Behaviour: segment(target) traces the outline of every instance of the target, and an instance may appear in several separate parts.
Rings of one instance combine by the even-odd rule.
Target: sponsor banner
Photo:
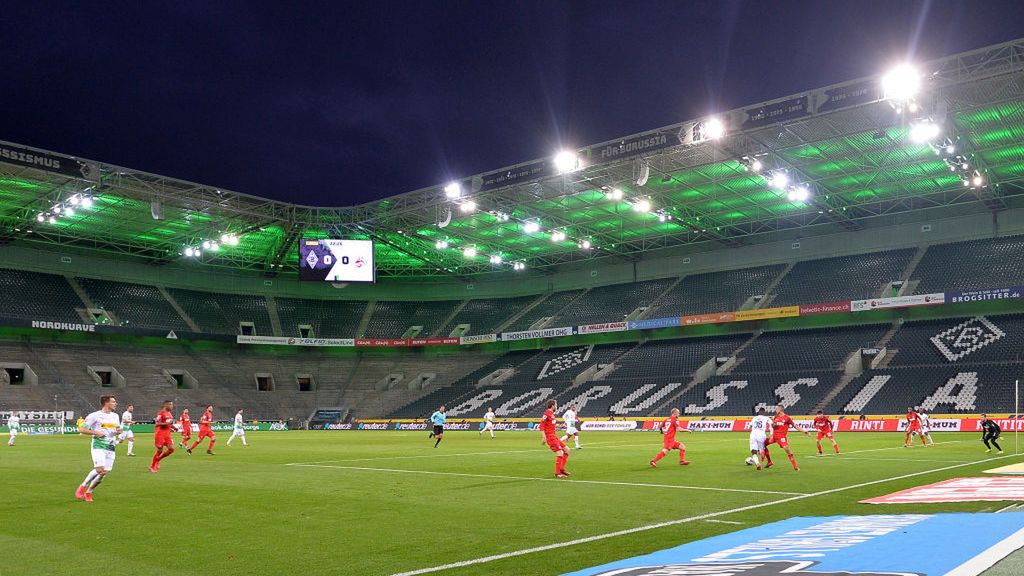
[[[47,321],[31,320],[31,327],[35,328],[55,330],[69,331],[92,332],[96,332],[96,324],[60,322]]]
[[[405,347],[409,346],[409,339],[396,339],[374,338],[356,338],[354,344],[357,347]]]
[[[497,341],[497,334],[486,334],[482,335],[464,336],[459,338],[461,345],[485,343],[492,343]]]
[[[555,172],[554,167],[551,161],[538,161],[485,174],[481,178],[480,191],[490,190],[523,182],[543,177]]]
[[[808,104],[809,98],[805,95],[798,97],[776,102],[745,110],[746,119],[743,123],[744,129],[766,126],[804,116],[809,113]]]
[[[737,421],[731,420],[692,420],[688,421],[685,429],[695,432],[710,432],[733,431],[738,423],[742,431],[742,422],[737,423]]]
[[[736,321],[760,320],[800,316],[800,306],[788,306],[786,307],[781,307],[760,309],[746,310],[734,312]]]
[[[460,345],[460,338],[456,337],[444,337],[442,338],[414,338],[409,341],[409,346],[431,346],[454,345]]]
[[[355,345],[355,339],[325,338],[307,338],[242,335],[236,335],[236,343],[241,344],[252,344],[275,345],[298,346],[327,347],[351,347]]]
[[[583,421],[580,427],[581,431],[628,431],[638,429],[638,422],[631,420],[617,420],[613,421],[609,420],[607,421]]]
[[[318,424],[310,425],[310,429],[315,430],[351,430],[355,427],[352,423],[322,423]]]
[[[945,503],[952,502],[995,501],[1009,501],[1024,500],[1024,477],[977,477],[975,478],[957,478],[900,491],[887,495],[860,501],[861,503],[880,504]]]
[[[578,334],[589,334],[613,332],[625,331],[628,327],[628,323],[624,321],[620,322],[616,322],[585,325],[578,326]]]
[[[872,79],[831,89],[824,91],[825,98],[817,108],[817,112],[826,112],[873,102],[882,98],[881,84],[876,80]]]
[[[20,166],[34,168],[78,178],[82,178],[94,181],[99,177],[99,169],[96,164],[84,162],[68,156],[34,150],[11,144],[0,144],[0,161]]]
[[[851,304],[848,300],[844,302],[839,302],[823,303],[804,305],[799,305],[799,315],[802,316],[821,314],[851,312]]]
[[[243,430],[247,431],[283,431],[288,430],[287,424],[283,422],[263,422],[255,423],[253,422],[243,423]],[[212,431],[229,431],[233,430],[233,422],[214,422],[211,426]],[[135,429],[134,425],[133,430]]]
[[[0,420],[5,421],[12,413],[17,413],[23,423],[30,423],[34,421],[41,421],[74,420],[74,411],[55,411],[23,410],[15,409],[13,410],[0,410]]]
[[[531,339],[556,337],[569,336],[573,335],[574,331],[573,327],[558,327],[554,328],[548,328],[537,330],[533,330],[509,332],[500,333],[500,339],[503,341],[511,341]]]
[[[1008,288],[991,289],[963,292],[945,292],[945,303],[952,304],[967,302],[971,302],[1006,299],[1018,299],[1024,297],[1024,287],[1019,286]]]
[[[1024,544],[1024,513],[968,514],[961,513],[811,517],[799,517],[717,536],[644,555],[569,573],[562,576],[660,576],[677,575],[700,576],[936,576],[944,575],[977,576]],[[950,535],[956,535],[956,546],[936,544],[949,541]],[[928,551],[917,555],[907,551]]]
[[[627,321],[627,328],[630,330],[638,330],[653,329],[671,327],[677,327],[681,325],[680,317],[669,317],[665,318],[661,318],[637,320]]]
[[[736,312],[721,312],[719,313],[703,314],[683,316],[678,319],[679,325],[685,326],[690,325],[708,324],[733,322],[738,320]]]
[[[855,312],[870,310],[909,307],[925,305],[936,305],[945,303],[945,293],[933,293],[929,294],[902,296],[889,298],[881,298],[866,300],[855,300],[850,302],[851,310]]]
[[[20,427],[20,433],[30,435],[48,435],[71,434],[79,434],[77,426],[66,424],[62,426],[55,424],[22,424]],[[5,426],[0,427],[0,433],[8,433],[9,429]]]
[[[661,131],[632,137],[615,142],[593,147],[588,150],[591,160],[600,163],[611,160],[622,159],[642,155],[677,145],[681,143],[678,132],[674,131]]]

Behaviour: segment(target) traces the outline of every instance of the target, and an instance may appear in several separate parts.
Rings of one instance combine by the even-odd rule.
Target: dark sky
[[[61,3],[34,0],[6,4],[0,24],[0,70],[6,79],[0,95],[0,139],[17,142],[277,199],[316,205],[354,204],[549,155],[563,143],[580,146],[881,71],[888,64],[903,58],[929,59],[1024,36],[1024,1],[788,1],[624,2],[442,2],[179,2]]]

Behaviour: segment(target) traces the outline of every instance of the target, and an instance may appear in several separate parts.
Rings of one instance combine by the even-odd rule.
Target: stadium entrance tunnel
[[[87,371],[90,376],[99,386],[104,387],[124,388],[126,385],[126,379],[117,369],[112,366],[87,366]]]
[[[15,385],[25,385],[34,386],[38,384],[38,377],[32,368],[27,363],[0,363],[0,384]]]

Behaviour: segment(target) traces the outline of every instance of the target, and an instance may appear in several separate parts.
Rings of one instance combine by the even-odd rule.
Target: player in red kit
[[[172,428],[174,423],[174,418],[172,413],[173,405],[172,401],[166,400],[163,404],[163,409],[157,414],[154,422],[155,426],[155,444],[156,450],[149,471],[155,473],[159,470],[162,459],[167,457],[174,453],[173,442],[171,435]]]
[[[548,401],[547,408],[543,415],[539,426],[544,436],[543,442],[556,454],[555,465],[555,478],[564,478],[570,475],[565,469],[565,465],[567,461],[569,453],[567,446],[559,439],[556,429],[556,417],[554,413],[557,408],[557,401],[552,399]]]
[[[790,448],[789,447],[787,434],[791,426],[809,437],[810,433],[796,425],[789,415],[785,413],[783,405],[779,404],[776,409],[776,413],[772,419],[773,432],[772,437],[766,443],[765,454],[767,461],[767,467],[773,466],[767,447],[768,444],[777,444],[784,449],[795,471],[799,471],[799,468]]]
[[[916,434],[922,437],[925,446],[927,446],[927,442],[924,442],[920,419],[918,414],[912,407],[908,407],[908,412],[906,416],[907,424],[907,429],[905,437],[905,441],[903,447],[908,447],[908,442],[911,447],[913,444],[913,435]]]
[[[200,420],[200,428],[197,440],[187,449],[187,453],[191,455],[193,450],[206,438],[210,439],[208,447],[207,454],[214,455],[213,448],[216,438],[211,428],[213,420],[213,405],[208,405]]]
[[[679,421],[680,411],[675,407],[671,412],[670,417],[664,420],[659,426],[660,430],[663,435],[663,448],[649,463],[651,467],[657,467],[657,462],[664,457],[672,450],[679,450],[680,465],[689,465],[690,462],[685,460],[685,445],[676,440],[676,432],[683,428],[683,423]]]
[[[828,438],[832,443],[836,454],[841,454],[833,433],[834,429],[832,424],[828,417],[824,415],[823,411],[819,410],[814,420],[814,426],[817,431],[816,445],[818,454],[822,455],[822,449],[821,442],[822,438]]]
[[[188,409],[187,408],[182,411],[180,420],[181,432],[181,436],[179,446],[187,449],[189,440],[191,439],[192,433],[190,417]]]

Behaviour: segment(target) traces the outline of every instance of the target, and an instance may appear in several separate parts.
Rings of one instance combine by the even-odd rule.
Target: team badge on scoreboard
[[[958,576],[977,576],[1003,558],[1024,545],[1024,513],[996,514],[936,514],[800,517],[718,536],[638,557],[570,573],[562,576],[931,576],[954,574]]]
[[[308,280],[334,282],[375,282],[374,255],[374,248],[372,240],[315,239],[302,239],[299,243],[299,280]]]

